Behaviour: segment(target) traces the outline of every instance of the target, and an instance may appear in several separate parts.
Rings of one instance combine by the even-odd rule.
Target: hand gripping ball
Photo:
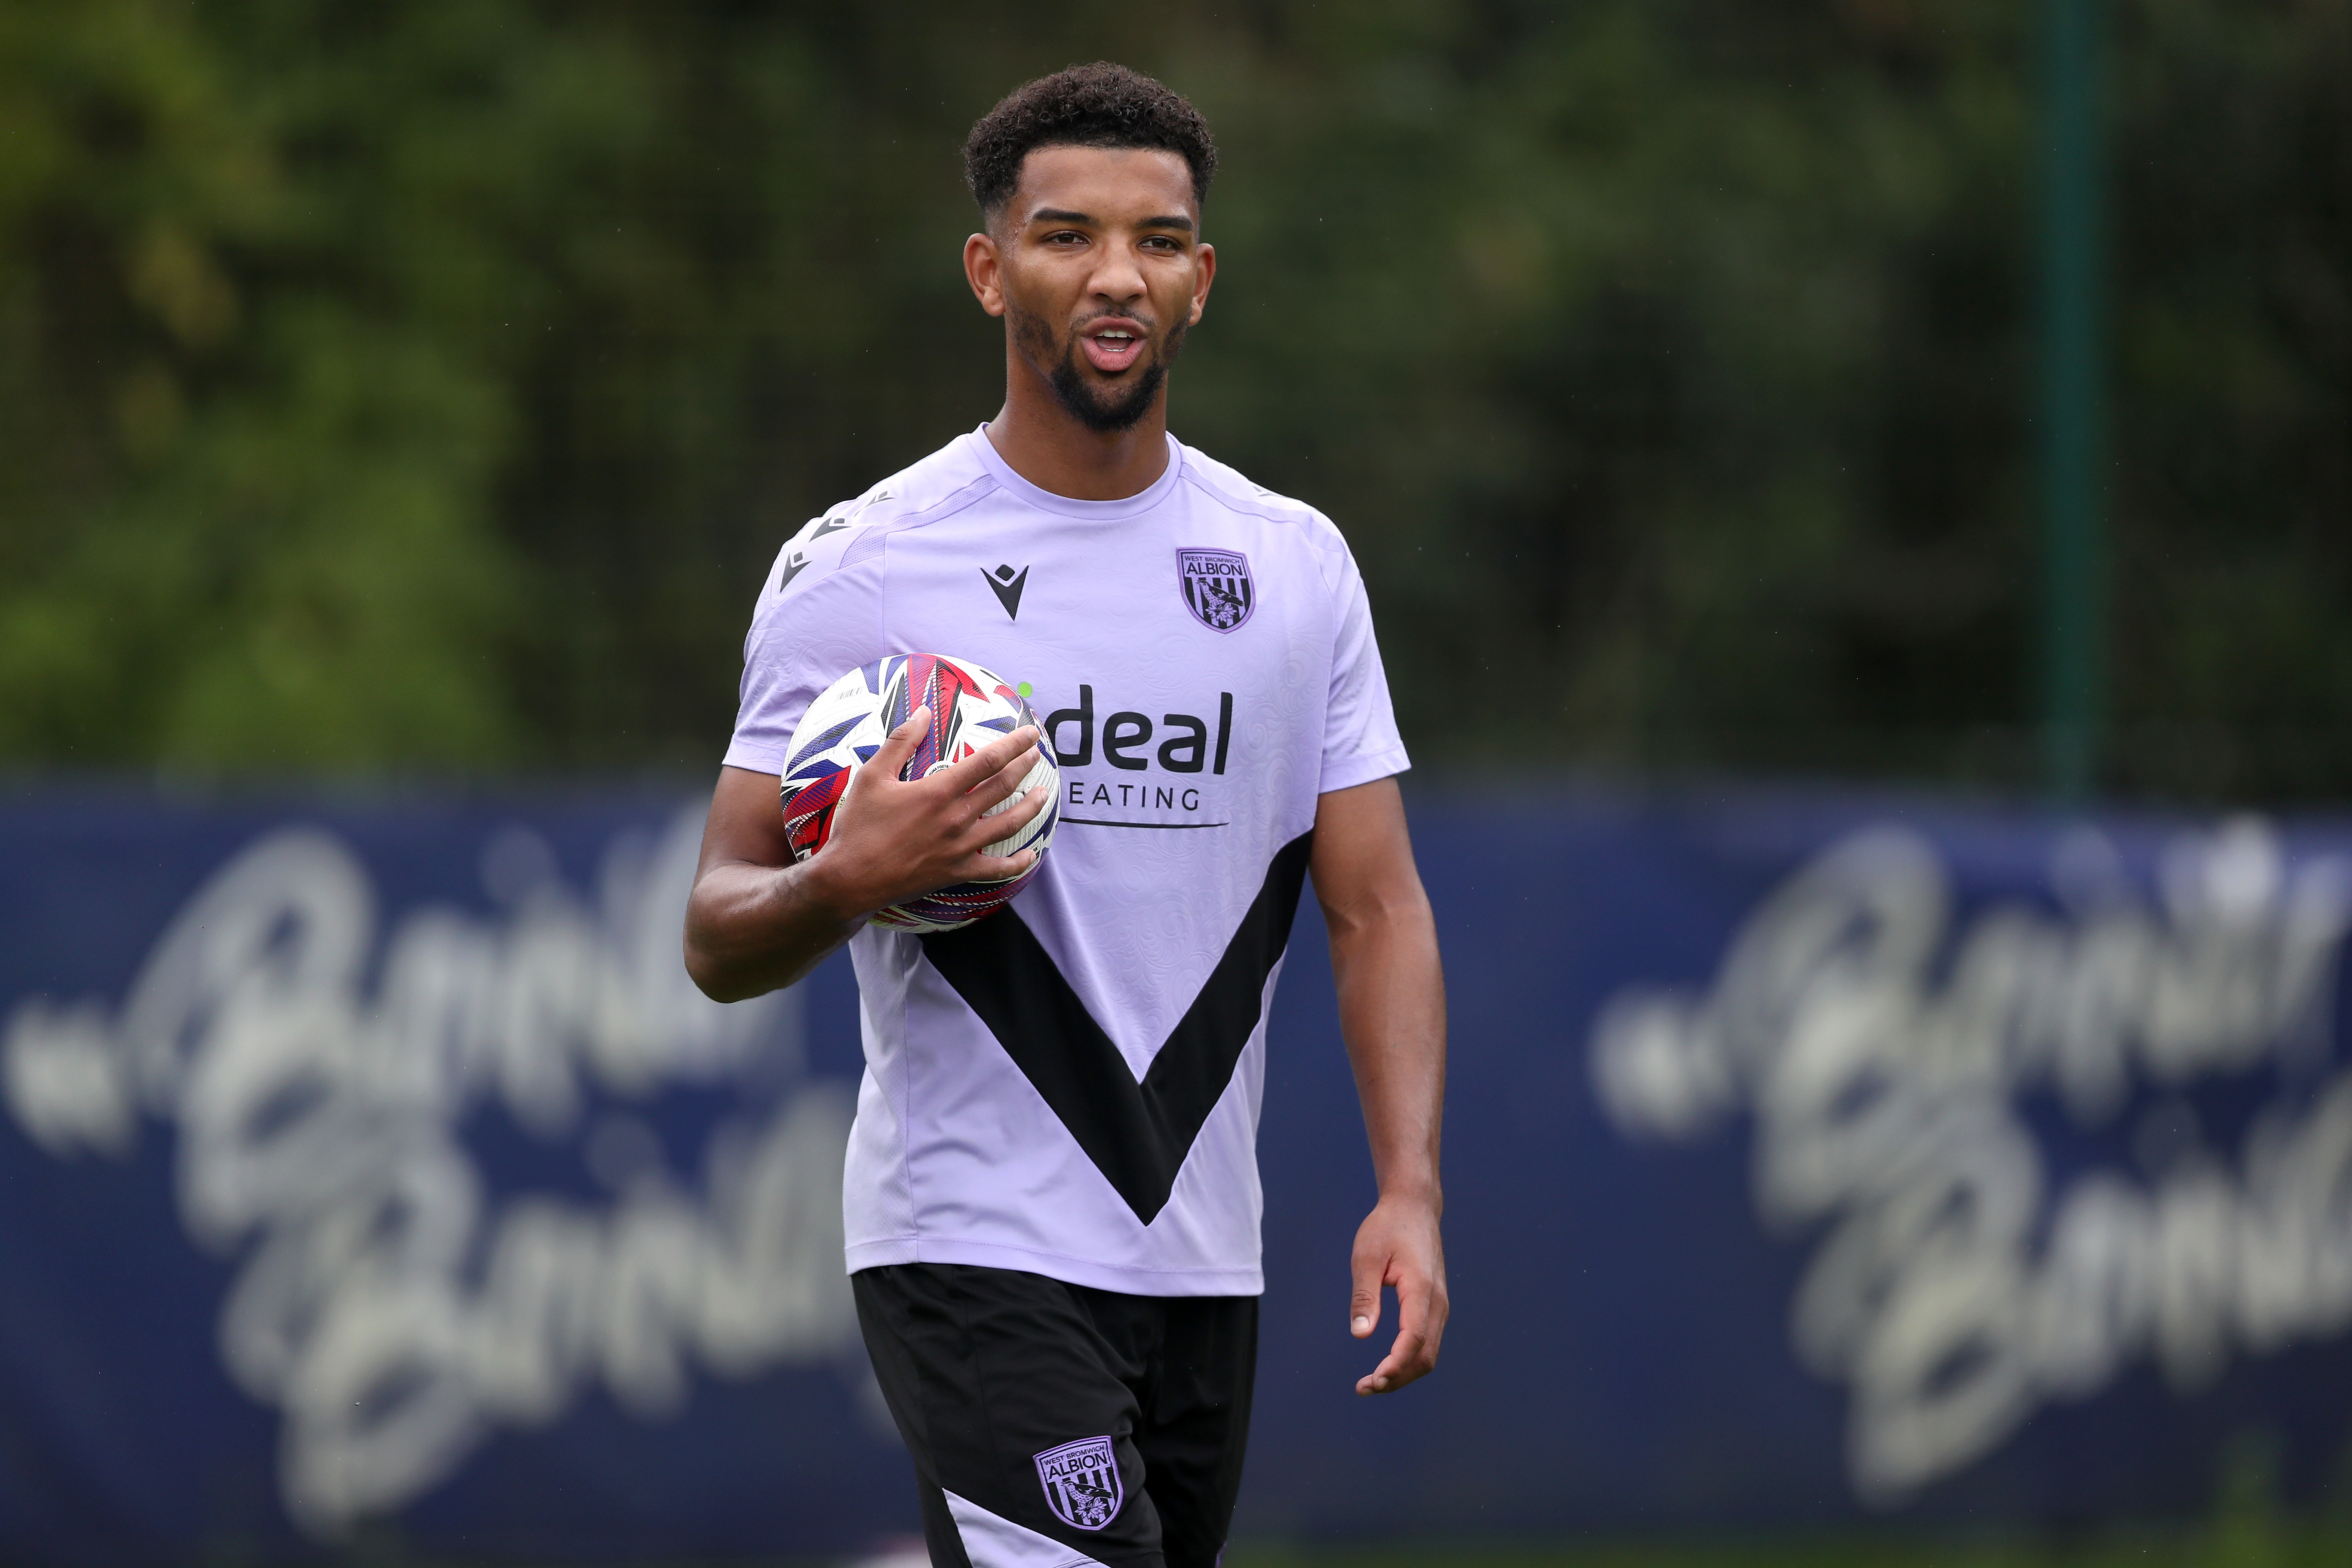
[[[909,782],[951,765],[1024,725],[1037,723],[1027,700],[996,675],[971,661],[929,654],[894,655],[846,673],[813,701],[793,738],[782,786],[782,809],[793,854],[805,861],[829,840],[834,814],[854,773],[919,706],[930,708],[933,722],[900,776]],[[991,816],[1008,809],[1040,784],[1050,792],[1046,807],[1017,833],[984,847],[987,855],[1004,857],[1034,847],[1041,858],[1021,875],[950,886],[875,912],[871,923],[920,932],[956,930],[1002,908],[1020,889],[1051,843],[1059,813],[1058,769],[1053,752],[1041,739],[1021,789],[988,812]]]

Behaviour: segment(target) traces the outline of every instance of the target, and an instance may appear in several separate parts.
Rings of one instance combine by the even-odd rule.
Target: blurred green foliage
[[[2032,9],[1948,0],[1444,0],[1026,7],[313,0],[12,0],[0,18],[0,760],[205,773],[712,765],[724,744],[750,600],[776,545],[804,520],[990,416],[1001,393],[1000,340],[961,281],[962,132],[1011,84],[1072,60],[1109,55],[1165,77],[1210,113],[1226,153],[1208,216],[1221,281],[1174,390],[1179,434],[1339,520],[1366,567],[1408,736],[1425,763],[1817,771],[2010,784],[2031,763]],[[2116,788],[2201,795],[2340,795],[2352,777],[2352,116],[2348,0],[2112,0]]]

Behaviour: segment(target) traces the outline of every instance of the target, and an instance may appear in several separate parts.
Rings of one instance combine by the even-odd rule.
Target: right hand
[[[905,782],[898,776],[930,726],[932,717],[928,706],[919,708],[855,773],[835,812],[827,842],[805,868],[847,920],[859,920],[880,909],[961,882],[1007,879],[1030,868],[1039,853],[1032,847],[1004,858],[983,855],[982,847],[1013,836],[1045,808],[1047,793],[1042,786],[992,817],[982,815],[1014,794],[1034,765],[1039,730],[1027,725],[923,779]]]

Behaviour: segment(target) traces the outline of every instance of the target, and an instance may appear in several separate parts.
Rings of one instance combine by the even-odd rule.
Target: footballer
[[[708,994],[736,1000],[791,984],[846,942],[859,983],[866,1068],[845,1166],[845,1254],[865,1342],[916,1469],[931,1561],[982,1568],[1089,1563],[1210,1568],[1221,1556],[1244,1465],[1262,1281],[1256,1136],[1269,1001],[1301,890],[1309,879],[1327,921],[1342,1026],[1360,1097],[1380,1196],[1353,1242],[1349,1330],[1369,1339],[1393,1289],[1398,1332],[1357,1391],[1390,1394],[1433,1369],[1447,1315],[1438,1168],[1445,1029],[1439,954],[1395,780],[1406,767],[1359,570],[1340,532],[1311,507],[1273,493],[1167,434],[1167,382],[1186,331],[1202,319],[1217,266],[1201,226],[1217,153],[1202,116],[1166,86],[1114,64],[1090,64],[1028,82],[971,132],[965,168],[983,220],[962,261],[981,309],[1004,321],[1006,399],[993,419],[806,526],[782,549],[751,617],[736,728],[713,799],[685,934],[688,968]],[[795,864],[779,804],[787,748],[810,701],[851,668],[911,651],[971,659],[1023,685],[1061,769],[1057,788],[1013,799],[1040,736],[1027,726],[925,779],[898,777],[932,719],[919,708],[854,775],[821,852]],[[1060,814],[1052,850],[1009,908],[957,930],[919,934],[867,924],[873,911],[951,884],[1018,873],[1035,852],[990,858],[981,848],[1045,811]]]

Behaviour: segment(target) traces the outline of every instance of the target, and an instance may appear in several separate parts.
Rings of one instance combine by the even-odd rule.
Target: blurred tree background
[[[1002,391],[998,331],[964,290],[960,142],[971,121],[1015,82],[1076,59],[1112,57],[1160,75],[1202,105],[1226,153],[1207,216],[1221,282],[1174,385],[1178,434],[1340,521],[1370,578],[1407,734],[1425,766],[1591,767],[1639,777],[1732,769],[2021,786],[2033,761],[2033,8],[1949,0],[1381,0],[1101,7],[301,0],[9,0],[0,20],[0,763],[202,774],[712,767],[724,745],[751,597],[779,542],[811,517],[989,416]],[[2153,798],[2344,798],[2352,763],[2352,0],[2111,0],[2112,791]]]

